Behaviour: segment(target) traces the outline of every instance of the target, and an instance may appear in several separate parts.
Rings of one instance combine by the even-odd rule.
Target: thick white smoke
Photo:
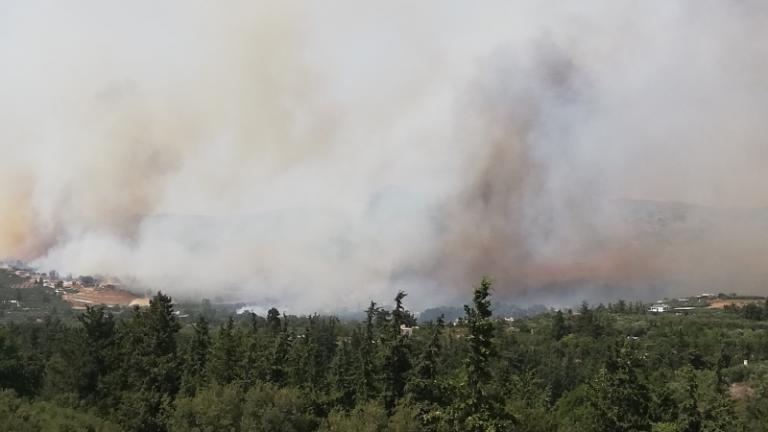
[[[558,6],[538,1],[500,1],[471,6],[463,2],[304,2],[230,1],[0,1],[0,256],[34,258],[42,267],[82,274],[112,274],[179,296],[272,302],[303,310],[363,306],[369,299],[386,300],[398,289],[408,290],[415,307],[451,300],[484,272],[498,277],[501,289],[520,290],[554,282],[659,279],[691,282],[737,280],[747,289],[756,289],[763,282],[766,224],[707,223],[703,238],[686,212],[672,240],[650,241],[637,232],[636,213],[626,217],[626,198],[691,202],[720,208],[768,206],[768,124],[763,120],[768,114],[768,5],[755,1],[660,2],[598,1]]]

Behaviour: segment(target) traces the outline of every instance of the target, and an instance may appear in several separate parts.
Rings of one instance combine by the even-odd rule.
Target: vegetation
[[[13,321],[45,319],[47,317],[59,317],[63,319],[73,319],[73,314],[69,305],[65,302],[50,289],[45,288],[39,280],[27,280],[17,276],[13,273],[0,268],[0,323]],[[29,285],[23,289],[18,287],[22,284]]]
[[[495,315],[491,301],[492,282],[485,278],[475,288],[461,318],[448,324],[440,317],[418,324],[406,307],[406,293],[396,293],[392,310],[371,303],[360,322],[343,322],[331,316],[287,317],[274,308],[264,317],[248,314],[223,316],[204,304],[189,321],[179,321],[171,298],[159,292],[147,307],[115,315],[101,307],[88,308],[74,320],[49,315],[44,319],[4,323],[0,330],[0,431],[400,431],[763,431],[768,420],[768,304],[759,301],[717,310],[656,314],[647,313],[644,305],[622,302],[594,307],[585,303],[576,311],[549,311],[511,321]]]

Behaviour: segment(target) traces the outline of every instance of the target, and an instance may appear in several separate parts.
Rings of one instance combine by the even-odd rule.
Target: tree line
[[[447,324],[442,318],[419,323],[405,305],[406,293],[398,292],[390,309],[371,302],[361,322],[342,322],[331,316],[288,317],[273,308],[263,317],[251,313],[218,319],[203,312],[187,325],[178,320],[172,298],[159,292],[145,309],[135,308],[127,317],[117,317],[102,307],[88,307],[72,326],[53,317],[31,323],[8,323],[0,329],[0,429],[12,431],[52,430],[133,431],[436,431],[760,431],[768,421],[768,325],[738,310],[683,316],[646,314],[642,304],[619,303],[591,308],[586,302],[574,311],[552,311],[512,322],[494,318],[491,300],[492,282],[484,278],[474,289],[461,319]]]

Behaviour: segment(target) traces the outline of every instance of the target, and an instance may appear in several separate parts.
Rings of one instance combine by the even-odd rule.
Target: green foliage
[[[481,409],[484,402],[484,387],[490,379],[490,359],[495,353],[493,341],[495,327],[491,319],[492,313],[490,307],[491,303],[489,298],[492,282],[487,278],[483,278],[479,286],[475,289],[473,299],[473,307],[465,305],[466,321],[468,329],[469,354],[465,362],[467,377],[467,384],[470,394],[470,406],[474,409]]]
[[[314,415],[312,403],[303,392],[294,388],[280,388],[270,384],[260,384],[252,388],[246,393],[243,405],[242,431],[248,431],[256,430],[267,432],[306,432],[316,430],[320,420]]]
[[[388,416],[386,410],[379,405],[373,402],[368,402],[349,412],[338,410],[331,412],[319,430],[323,432],[386,432],[388,424]]]
[[[591,405],[590,400],[592,396],[590,387],[586,384],[582,384],[562,396],[557,402],[554,408],[555,418],[559,420],[560,427],[558,430],[570,432],[582,432],[593,431],[596,426],[595,412]]]
[[[220,384],[228,384],[234,382],[238,377],[238,367],[242,342],[239,332],[235,329],[234,320],[230,317],[220,328],[210,354],[209,375],[211,380]],[[197,331],[195,339],[203,337],[203,335],[197,336]],[[201,340],[198,344],[202,344],[206,343]]]
[[[21,394],[29,394],[33,392],[29,380],[29,372],[25,366],[24,357],[18,345],[8,332],[0,329],[0,388],[12,389]]]
[[[115,364],[115,352],[116,338],[114,317],[105,311],[103,307],[92,307],[88,306],[85,313],[77,317],[82,326],[84,339],[83,348],[84,361],[79,364],[80,372],[77,378],[77,390],[80,397],[85,398],[92,397],[97,399],[110,390],[100,385],[104,377],[110,373]]]
[[[358,353],[357,360],[357,378],[358,386],[357,390],[358,402],[361,402],[372,399],[377,396],[378,390],[376,380],[376,373],[377,367],[374,361],[375,351],[375,342],[374,320],[380,309],[376,307],[375,303],[371,302],[369,307],[366,311],[366,320],[362,329],[356,329],[352,336],[352,347],[354,351]]]
[[[81,431],[104,432],[119,432],[120,428],[114,424],[103,420],[89,413],[59,406],[46,402],[39,402],[29,403],[16,397],[12,391],[1,391],[0,396],[0,430],[12,432],[74,432]]]
[[[398,405],[390,417],[384,408],[372,402],[368,402],[360,407],[348,412],[338,410],[331,412],[318,431],[325,432],[418,432],[424,430],[418,418],[418,413],[415,408],[405,405]]]
[[[349,340],[341,340],[340,345],[337,351],[337,355],[333,358],[330,369],[329,383],[330,385],[330,396],[336,406],[346,409],[352,408],[355,404],[356,398],[356,393],[355,372],[353,360],[353,354]]]
[[[175,403],[175,410],[169,424],[169,431],[174,432],[230,432],[239,431],[241,426],[243,405],[243,391],[237,384],[222,385],[215,383],[197,392],[193,397],[186,397],[178,398]]]
[[[559,341],[569,333],[569,329],[565,321],[564,314],[559,309],[553,316],[551,333],[554,340]]]
[[[515,414],[515,432],[542,432],[555,430],[557,426],[556,418],[550,414],[551,404],[549,390],[544,382],[531,373],[527,372],[512,377],[508,385],[507,412]]]
[[[275,308],[270,308],[267,314],[267,326],[269,330],[273,335],[279,333],[282,327],[281,322],[280,316],[280,312]]]
[[[69,304],[56,294],[53,288],[45,287],[37,282],[22,289],[17,287],[26,281],[7,269],[0,269],[0,323],[26,320],[31,319],[42,319],[56,315],[68,316],[72,315]]]
[[[498,353],[494,342],[496,328],[492,316],[490,294],[492,283],[489,278],[483,278],[481,282],[475,289],[473,296],[473,306],[465,306],[466,320],[468,332],[467,339],[469,347],[468,355],[465,361],[466,381],[465,379],[466,401],[457,406],[455,418],[464,430],[481,432],[486,431],[501,431],[509,427],[510,420],[494,395],[490,385],[492,380],[491,361]]]
[[[445,328],[442,318],[440,316],[432,332],[432,335],[428,344],[421,354],[415,370],[411,377],[406,389],[413,399],[418,402],[433,406],[446,405],[450,400],[453,392],[445,378],[440,377],[439,373],[441,369],[442,351],[442,339]]]
[[[193,336],[186,349],[184,364],[183,374],[181,383],[182,391],[185,395],[190,396],[194,395],[198,389],[203,388],[207,382],[207,376],[208,362],[212,345],[208,321],[201,315],[193,326]]]
[[[148,308],[109,312],[102,307],[89,308],[76,319],[61,320],[57,317],[0,325],[0,387],[0,430],[189,431],[511,431],[515,432],[678,431],[763,431],[768,413],[768,322],[760,312],[766,305],[695,312],[687,315],[646,314],[643,304],[622,302],[594,307],[584,304],[576,313],[547,311],[511,322],[494,318],[491,299],[492,283],[487,277],[475,288],[464,317],[447,326],[443,321],[418,323],[405,306],[406,294],[398,292],[392,310],[371,303],[362,322],[340,321],[333,317],[281,315],[274,307],[265,318],[250,314],[228,316],[208,303],[190,305],[198,319],[178,319],[172,300],[159,292]]]
[[[134,316],[122,327],[121,340],[122,350],[121,354],[122,364],[118,373],[109,383],[114,386],[112,391],[122,386],[122,391],[115,410],[118,421],[128,431],[166,431],[165,423],[172,410],[172,401],[179,389],[181,375],[179,369],[180,362],[176,352],[177,344],[177,334],[180,328],[173,311],[171,298],[159,292],[150,302],[149,308],[145,310],[135,310]]]
[[[643,431],[650,431],[651,427],[650,416],[650,392],[643,375],[644,367],[642,358],[638,355],[635,345],[629,341],[619,346],[615,346],[604,367],[590,385],[589,402],[595,416],[595,430],[600,432]]]
[[[405,326],[409,316],[402,303],[406,295],[404,292],[400,291],[395,298],[396,306],[391,315],[391,324],[383,333],[381,340],[384,352],[381,366],[383,373],[383,393],[384,405],[388,410],[392,410],[397,401],[403,396],[407,379],[407,375],[411,368],[410,353],[410,344],[409,337],[401,333],[401,326]]]

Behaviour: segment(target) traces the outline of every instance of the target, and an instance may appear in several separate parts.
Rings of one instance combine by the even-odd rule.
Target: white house
[[[407,325],[401,324],[400,329],[401,335],[408,336],[412,336],[413,332],[414,329],[418,329],[419,327],[418,326],[410,327],[405,326]]]
[[[665,312],[669,310],[669,306],[665,304],[654,304],[649,308],[649,312],[658,313]]]

